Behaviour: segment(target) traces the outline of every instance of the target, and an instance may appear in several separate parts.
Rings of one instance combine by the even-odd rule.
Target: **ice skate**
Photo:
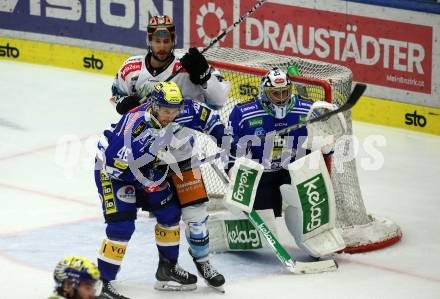
[[[195,290],[197,287],[197,277],[181,268],[176,262],[172,262],[164,257],[160,255],[159,265],[156,273],[156,277],[157,281],[154,286],[155,290],[165,291],[186,291]]]
[[[198,259],[194,257],[193,256],[193,260],[196,266],[200,276],[204,279],[207,285],[222,293],[226,292],[225,291],[223,286],[225,282],[225,280],[224,276],[217,271],[210,263],[209,261],[209,257],[199,258]]]
[[[129,299],[129,298],[122,295],[112,286],[111,282],[106,280],[102,280],[102,289],[100,295],[96,298],[99,299]]]

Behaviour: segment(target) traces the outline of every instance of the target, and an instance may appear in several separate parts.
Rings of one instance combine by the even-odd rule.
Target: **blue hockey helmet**
[[[284,118],[291,109],[293,104],[292,97],[292,84],[286,73],[277,68],[273,68],[262,78],[260,86],[260,96],[259,98],[265,108],[269,110],[270,114],[274,116],[275,118],[280,119]]]

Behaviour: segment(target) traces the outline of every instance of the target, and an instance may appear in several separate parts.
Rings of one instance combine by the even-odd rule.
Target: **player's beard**
[[[166,62],[171,57],[172,51],[159,51],[158,53],[154,53],[156,52],[152,50],[152,57],[158,61],[162,63]]]

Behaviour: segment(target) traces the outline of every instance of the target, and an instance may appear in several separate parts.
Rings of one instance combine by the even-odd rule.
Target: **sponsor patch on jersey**
[[[261,127],[257,128],[256,128],[254,132],[255,135],[258,136],[264,136],[266,134],[265,130]]]
[[[116,159],[114,161],[114,166],[117,168],[122,169],[124,170],[128,168],[128,164],[123,162]]]
[[[245,112],[256,109],[258,107],[255,105],[250,105],[246,107],[242,107],[239,109],[243,112]]]
[[[261,127],[263,125],[263,121],[262,117],[256,117],[258,118],[253,118],[248,120],[248,124],[249,128]]]
[[[145,121],[142,121],[133,129],[132,134],[132,138],[134,139],[136,138],[146,129],[147,125]]]
[[[209,113],[208,108],[207,110],[204,106],[202,109],[201,115],[200,117],[201,121],[206,122],[207,119],[209,115]]]
[[[121,73],[121,77],[125,82],[126,77],[132,72],[140,70],[142,66],[142,62],[131,62],[133,63],[129,63],[125,64],[120,73]]]
[[[105,173],[101,170],[100,176],[101,178],[101,184],[103,196],[105,213],[106,215],[114,213],[118,212],[117,211],[117,209],[114,197],[113,188],[112,182],[111,181]]]
[[[121,187],[116,194],[118,199],[124,202],[129,203],[135,203],[136,201],[135,189],[134,186],[130,185],[128,185]]]

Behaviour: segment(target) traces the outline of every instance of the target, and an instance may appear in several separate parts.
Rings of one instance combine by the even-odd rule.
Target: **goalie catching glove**
[[[330,118],[307,124],[308,135],[302,146],[304,148],[312,151],[320,149],[323,154],[330,154],[334,149],[335,144],[338,139],[345,134],[347,127],[345,119],[341,112],[331,117]],[[316,118],[323,114],[336,110],[339,106],[327,102],[319,101],[313,104],[306,118],[306,121]]]
[[[184,69],[189,73],[189,77],[192,83],[199,85],[206,83],[210,79],[211,75],[210,68],[208,63],[205,57],[200,53],[198,49],[194,47],[189,49],[188,53],[185,54],[180,60]]]

